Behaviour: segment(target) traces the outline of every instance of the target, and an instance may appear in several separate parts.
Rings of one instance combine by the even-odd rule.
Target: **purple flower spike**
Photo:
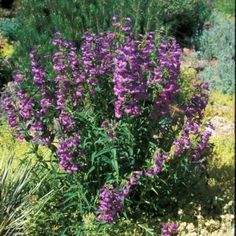
[[[64,169],[67,173],[71,174],[74,172],[80,171],[79,170],[79,165],[75,163],[75,158],[81,156],[81,151],[82,150],[78,149],[78,144],[80,141],[80,136],[78,135],[60,142],[58,147],[57,152],[59,159],[59,163],[62,169]]]
[[[123,192],[121,192],[117,189],[119,188],[108,187],[110,186],[104,186],[100,191],[99,198],[100,196],[100,199],[98,211],[98,215],[97,220],[100,221],[104,221],[108,224],[112,222],[117,219],[117,214],[122,212],[123,210],[123,202],[122,204],[123,198]]]

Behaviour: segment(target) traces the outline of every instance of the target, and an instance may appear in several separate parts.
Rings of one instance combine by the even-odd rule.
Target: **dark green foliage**
[[[3,85],[7,83],[7,82],[11,80],[12,74],[12,67],[9,61],[8,60],[8,59],[0,57],[0,90],[2,89]]]
[[[157,219],[163,219],[167,214],[177,218],[178,208],[188,204],[191,200],[195,204],[201,204],[202,199],[200,199],[199,194],[202,189],[208,189],[207,185],[207,181],[204,169],[195,168],[193,163],[190,167],[186,156],[179,164],[177,159],[171,161],[170,165],[175,167],[170,174],[165,170],[160,177],[149,178],[136,188],[131,196],[132,200],[127,202],[126,219],[124,218],[119,222],[109,225],[103,225],[96,221],[96,216],[97,198],[92,197],[91,190],[91,182],[81,184],[81,176],[78,174],[68,175],[60,171],[56,165],[48,172],[44,168],[38,167],[34,173],[34,180],[30,182],[33,186],[46,172],[48,173],[44,183],[34,197],[40,198],[50,191],[54,192],[43,206],[40,202],[35,201],[29,202],[37,212],[40,208],[40,213],[35,217],[33,213],[28,214],[27,222],[24,226],[24,235],[69,235],[73,236],[82,235],[124,235],[124,232],[132,234],[132,227],[138,235],[145,235],[146,230],[142,229],[140,225],[142,221],[152,221],[149,219],[154,219],[155,224],[148,230],[160,231],[160,224],[157,224]],[[128,217],[129,221],[129,227],[124,225]],[[208,197],[209,201],[215,196]],[[99,191],[95,188],[94,191]],[[183,193],[185,194],[183,199]]]
[[[40,47],[42,51],[47,52],[51,50],[49,42],[55,32],[60,31],[64,37],[75,42],[80,43],[82,34],[86,31],[101,32],[99,31],[109,30],[111,19],[113,15],[124,16],[129,16],[133,18],[134,24],[133,31],[137,34],[149,31],[162,30],[163,34],[167,34],[175,35],[185,42],[188,38],[203,22],[207,16],[209,10],[206,1],[202,0],[195,1],[191,0],[168,1],[162,0],[120,0],[102,0],[98,1],[90,0],[74,0],[68,1],[60,0],[54,1],[44,0],[40,1],[34,0],[21,0],[22,8],[19,14],[20,27],[16,37],[19,41],[19,45],[16,50],[15,57],[19,60],[21,64],[25,65],[26,56],[30,50],[36,46]]]
[[[70,176],[70,175],[61,172],[56,165],[51,165],[52,168],[49,172],[43,168],[39,167],[37,169],[34,173],[34,180],[32,180],[32,185],[46,173],[48,173],[45,183],[39,190],[37,193],[37,198],[44,196],[47,192],[53,191],[53,195],[51,197],[43,207],[36,201],[31,203],[37,211],[40,208],[40,214],[36,217],[34,217],[33,213],[28,215],[27,222],[24,226],[24,235],[72,235],[70,236],[79,235],[83,230],[83,217],[86,213],[94,211],[96,209],[95,200],[97,199],[92,198],[90,193],[80,183],[81,179],[79,175],[75,174]]]
[[[14,0],[1,0],[1,6],[4,8],[10,9],[12,6]]]

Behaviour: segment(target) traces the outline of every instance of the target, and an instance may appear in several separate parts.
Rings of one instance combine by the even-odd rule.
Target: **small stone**
[[[187,48],[183,48],[183,55],[187,56],[188,55],[191,53],[191,49]]]

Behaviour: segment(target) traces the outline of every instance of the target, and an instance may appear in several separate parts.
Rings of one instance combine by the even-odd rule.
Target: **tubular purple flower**
[[[117,188],[106,186],[105,186],[100,190],[99,199],[99,203],[97,220],[100,221],[105,221],[105,223],[109,224],[114,221],[115,221],[119,212],[120,214],[123,210],[124,209],[123,204],[123,192],[120,192]]]
[[[63,110],[62,111],[59,116],[59,119],[60,123],[64,130],[69,131],[71,131],[72,130],[74,126],[73,127],[73,122],[72,118],[68,113]]]
[[[127,41],[124,44],[122,48],[117,48],[116,52],[116,56],[114,58],[114,65],[115,65],[113,81],[114,85],[114,89],[113,90],[115,95],[117,99],[115,103],[115,114],[116,118],[121,118],[124,113],[135,116],[141,115],[142,110],[140,105],[140,101],[144,100],[147,96],[147,83],[146,79],[143,75],[142,68],[142,61],[140,56],[140,52],[138,48],[138,43],[134,41],[129,37],[127,37]]]
[[[59,158],[59,163],[62,169],[66,171],[67,173],[71,174],[75,172],[79,171],[79,163],[78,165],[75,161],[75,158],[82,155],[81,150],[77,148],[80,141],[80,136],[78,135],[76,136],[75,136],[60,142],[57,150],[57,154]]]
[[[31,71],[33,76],[33,80],[35,84],[39,86],[43,84],[45,82],[44,80],[45,74],[45,70],[37,64],[36,57],[37,54],[35,50],[32,51],[31,51],[29,55],[30,55],[31,61]]]
[[[22,74],[18,72],[17,72],[14,78],[14,83],[15,85],[20,84],[23,80],[24,79]]]

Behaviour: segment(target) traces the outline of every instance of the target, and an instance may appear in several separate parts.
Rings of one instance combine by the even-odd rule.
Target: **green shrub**
[[[235,58],[235,54],[234,50],[235,44],[235,34],[234,36],[235,26],[234,21],[232,18],[228,19],[226,19],[224,15],[220,14],[221,13],[214,12],[211,17],[210,19],[211,27],[208,29],[204,30],[198,39],[197,47],[201,53],[201,56],[209,60],[216,58],[214,59],[234,60]]]
[[[235,72],[235,37],[234,33],[235,29],[235,25],[233,19],[227,20],[224,16],[219,13],[214,13],[211,18],[212,26],[209,30],[204,30],[198,40],[198,49],[200,52],[201,57],[209,60],[213,60],[211,64],[210,64],[202,71],[200,75],[202,79],[210,82],[211,89],[221,90],[222,92],[232,94],[234,91],[235,82],[234,78]]]
[[[10,40],[14,40],[16,39],[16,35],[18,28],[18,23],[16,18],[7,18],[5,19],[1,19],[0,22],[0,34],[4,36],[6,38]]]
[[[0,16],[3,18],[12,18],[16,16],[18,12],[20,5],[20,0],[1,0],[0,3]]]
[[[4,85],[5,84],[12,78],[12,74],[11,67],[8,61],[7,60],[0,57],[0,65],[1,63],[0,72],[0,91]]]
[[[233,94],[235,90],[235,61],[233,60],[229,60],[220,59],[217,65],[208,65],[200,74],[201,79],[205,80],[203,81],[208,81],[210,85],[210,88],[214,90],[219,90],[226,94]]]

